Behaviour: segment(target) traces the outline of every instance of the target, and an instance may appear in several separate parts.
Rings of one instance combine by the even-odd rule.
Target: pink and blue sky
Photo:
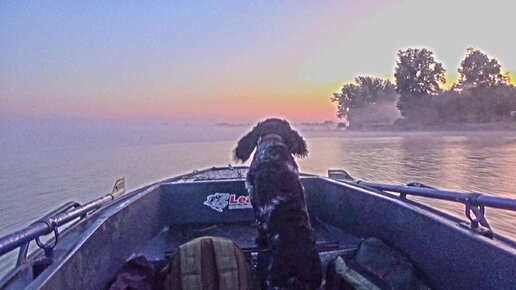
[[[95,122],[155,120],[161,122],[251,122],[269,116],[285,117],[296,122],[335,119],[335,105],[328,101],[333,92],[338,91],[343,83],[363,74],[385,77],[393,76],[396,50],[410,47],[427,47],[433,50],[450,74],[454,74],[468,47],[474,46],[499,59],[505,71],[516,72],[514,25],[515,4],[511,1],[443,1],[402,1],[398,0],[340,1],[16,1],[0,1],[0,120],[89,120]]]

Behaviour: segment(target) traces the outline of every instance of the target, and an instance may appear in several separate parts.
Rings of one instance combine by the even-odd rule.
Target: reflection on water
[[[133,188],[175,175],[213,166],[222,166],[232,163],[231,152],[235,145],[235,141],[184,143],[96,149],[55,150],[14,152],[0,151],[0,236],[26,225],[66,201],[73,200],[85,202],[108,192],[117,178],[125,175],[128,188]],[[342,168],[358,179],[389,183],[404,183],[416,181],[444,189],[479,192],[516,199],[516,185],[512,181],[516,175],[516,134],[511,135],[494,133],[470,136],[442,136],[434,133],[420,134],[407,136],[348,136],[308,139],[310,153],[308,158],[299,162],[301,171],[326,175],[328,169]],[[497,232],[516,240],[516,213],[487,209],[487,218]],[[460,217],[464,216],[462,206],[458,204],[424,200],[429,204],[437,206]]]
[[[299,162],[303,170],[325,175],[327,168],[344,168],[356,179],[396,184],[416,181],[442,189],[483,193],[503,197],[516,198],[516,186],[512,181],[516,175],[516,137],[492,133],[472,136],[441,136],[433,134],[420,134],[412,136],[394,137],[367,137],[315,139],[310,141],[310,158]],[[502,210],[487,209],[486,217],[495,231],[516,240],[516,213]],[[464,217],[464,209],[462,205],[449,202],[441,202],[425,199],[418,199],[459,217]]]

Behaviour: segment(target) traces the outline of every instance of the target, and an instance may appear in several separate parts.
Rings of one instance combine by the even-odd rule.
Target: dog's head
[[[298,157],[305,157],[308,153],[308,152],[305,140],[299,135],[297,131],[293,130],[288,121],[274,118],[270,118],[258,123],[250,132],[239,140],[237,146],[234,151],[234,160],[243,162],[248,159],[259,142],[260,138],[268,134],[278,134],[283,140],[283,142],[292,154]]]

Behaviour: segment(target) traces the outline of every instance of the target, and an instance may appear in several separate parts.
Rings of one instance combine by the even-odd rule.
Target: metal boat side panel
[[[163,212],[160,211],[160,187],[154,186],[121,203],[115,204],[113,208],[107,209],[95,222],[88,231],[82,235],[82,239],[66,257],[63,262],[52,265],[29,285],[28,289],[103,289],[116,272],[125,262],[129,256],[143,246],[162,229]]]
[[[243,199],[248,196],[243,180],[226,180],[224,181],[205,181],[174,183],[166,184],[162,185],[163,197],[163,202],[162,206],[168,208],[166,216],[168,224],[201,224],[254,221],[254,215],[250,203],[244,204],[231,204],[232,200],[236,202],[239,198]],[[207,197],[219,194],[210,201]],[[212,207],[208,204],[217,204]]]
[[[104,287],[130,256],[146,246],[164,227],[175,224],[216,223],[227,223],[253,221],[254,215],[251,208],[228,209],[229,203],[221,213],[204,204],[209,195],[219,193],[234,195],[238,197],[247,195],[243,180],[233,180],[231,181],[204,181],[161,184],[114,205],[101,214],[96,221],[91,224],[89,229],[82,234],[74,248],[69,253],[62,256],[29,285],[29,289],[100,289]]]
[[[391,246],[399,250],[413,260],[419,269],[423,271],[434,289],[512,289],[516,283],[516,251],[502,243],[477,235],[449,220],[422,210],[416,206],[351,185],[320,178],[304,179],[304,185],[307,192],[307,199],[309,206],[322,222],[332,224],[359,237],[378,237]]]

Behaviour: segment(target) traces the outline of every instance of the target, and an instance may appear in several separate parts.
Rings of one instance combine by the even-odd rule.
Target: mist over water
[[[73,200],[84,203],[109,192],[116,178],[125,177],[127,188],[131,189],[192,170],[232,164],[232,151],[239,137],[249,130],[244,126],[234,128],[215,126],[204,129],[185,125],[181,131],[163,129],[167,125],[157,128],[146,128],[129,131],[110,129],[77,132],[75,137],[70,137],[71,132],[54,131],[63,135],[49,143],[43,144],[41,140],[43,130],[35,130],[30,142],[26,141],[29,134],[15,136],[4,142],[0,154],[0,235],[6,234],[29,224],[66,201]],[[307,159],[297,161],[302,172],[326,175],[328,169],[345,169],[356,179],[396,184],[418,181],[442,189],[478,192],[516,199],[516,185],[512,182],[516,174],[516,132],[424,133],[372,133],[322,132],[305,130],[301,134],[307,137],[310,152]],[[495,232],[516,240],[516,214],[508,211],[501,211],[487,208],[486,216]],[[466,220],[463,206],[459,204],[422,199],[426,203]],[[57,143],[62,136],[71,140],[67,145]],[[103,134],[107,137],[101,140],[89,140]],[[26,140],[23,146],[12,146],[21,140]],[[197,136],[193,141],[189,134]]]
[[[221,126],[191,122],[145,121],[100,121],[69,119],[62,119],[36,120],[0,120],[0,150],[35,150],[59,148],[75,149],[80,148],[116,147],[150,145],[171,143],[216,141],[237,139],[247,128],[241,126],[237,129],[227,126]]]

